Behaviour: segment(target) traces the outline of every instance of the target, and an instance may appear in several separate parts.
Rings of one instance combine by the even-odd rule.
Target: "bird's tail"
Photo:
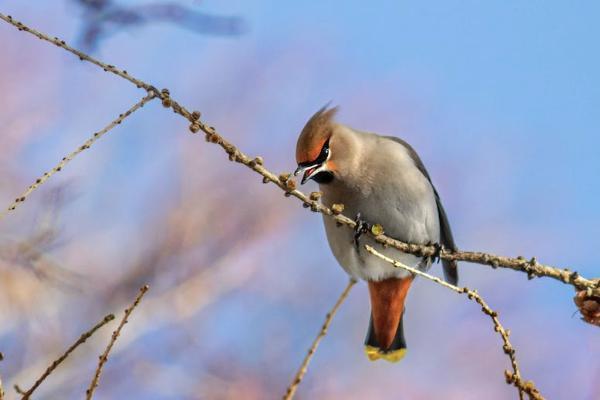
[[[385,350],[383,350],[377,340],[372,315],[370,321],[369,328],[365,342],[365,352],[370,361],[375,361],[379,359],[383,359],[390,362],[399,362],[405,355],[407,348],[403,330],[403,318],[404,314],[403,312],[398,324],[395,336],[390,346]]]
[[[367,355],[370,360],[384,359],[391,362],[396,362],[402,359],[406,352],[406,343],[404,338],[403,327],[404,303],[413,278],[413,276],[402,278],[391,278],[379,281],[369,281],[368,284],[371,303],[371,317],[368,334],[365,342]]]

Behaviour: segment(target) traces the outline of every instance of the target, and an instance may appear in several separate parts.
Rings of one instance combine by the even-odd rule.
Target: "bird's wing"
[[[440,228],[440,243],[447,249],[454,251],[458,250],[454,240],[447,216],[442,204],[440,197],[422,161],[414,149],[406,142],[399,138],[391,136],[382,136],[385,138],[398,143],[405,147],[409,155],[418,169],[427,179],[431,185],[434,192],[438,213]],[[457,284],[458,280],[458,272],[456,260],[442,260],[445,279],[452,284]]]

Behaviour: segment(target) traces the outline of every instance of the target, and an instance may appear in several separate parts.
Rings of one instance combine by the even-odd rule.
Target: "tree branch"
[[[82,344],[99,329],[111,321],[116,317],[112,313],[103,318],[101,321],[88,331],[82,334],[76,342],[71,346],[58,358],[54,361],[36,381],[32,387],[26,391],[22,391],[16,384],[15,387],[18,393],[22,395],[22,400],[26,400],[30,398],[32,394],[49,375],[80,345]]]
[[[351,289],[357,281],[353,279],[350,279],[346,287],[340,295],[332,309],[326,314],[326,318],[318,334],[314,340],[297,372],[283,397],[283,400],[291,400],[294,396],[297,389],[307,371],[308,366],[320,342],[325,336],[333,318],[344,301],[347,297]]]
[[[103,366],[107,362],[109,354],[116,341],[119,336],[122,329],[127,322],[130,315],[140,302],[142,298],[149,289],[149,285],[144,285],[130,307],[125,309],[124,315],[119,325],[112,335],[108,345],[103,353],[99,358],[99,363],[95,372],[94,376],[86,393],[86,400],[91,400],[95,390],[98,385]]]
[[[445,249],[437,250],[436,246],[411,244],[380,234],[369,233],[379,243],[419,257],[425,257],[438,256],[442,259],[462,261],[487,265],[495,268],[499,267],[506,268],[526,273],[529,279],[536,277],[548,277],[573,286],[577,289],[587,291],[591,295],[600,296],[600,279],[592,280],[583,277],[576,272],[538,263],[535,257],[528,260],[522,257],[511,258],[482,252],[466,251],[452,251]],[[206,135],[207,141],[217,144],[223,148],[228,155],[230,160],[243,164],[263,176],[263,183],[272,182],[285,191],[286,196],[292,196],[302,201],[305,208],[309,208],[315,212],[319,212],[332,218],[339,224],[354,230],[356,224],[354,220],[342,214],[343,205],[334,205],[330,208],[320,203],[317,196],[311,195],[310,197],[296,189],[296,182],[290,179],[290,174],[275,175],[263,166],[263,161],[261,157],[251,159],[217,133],[215,129],[199,121],[194,121],[191,126],[197,125]]]
[[[0,19],[1,19],[17,28],[18,30],[27,32],[37,37],[42,40],[53,44],[77,56],[80,60],[89,62],[101,68],[106,72],[110,72],[134,84],[139,88],[143,88],[147,91],[150,92],[153,88],[142,81],[128,75],[127,71],[116,68],[112,65],[106,64],[98,60],[83,52],[69,46],[65,41],[60,39],[57,37],[52,38],[48,35],[42,33],[15,20],[9,15],[0,14]]]

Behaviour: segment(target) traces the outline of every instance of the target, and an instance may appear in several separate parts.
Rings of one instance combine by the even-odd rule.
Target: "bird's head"
[[[322,184],[331,182],[334,178],[335,169],[335,164],[332,159],[333,151],[335,125],[333,119],[337,111],[337,107],[329,108],[325,106],[315,113],[306,124],[301,133],[298,139],[296,149],[296,159],[298,167],[294,173],[296,175],[303,173],[301,184],[304,184],[307,180],[312,179],[318,183]]]

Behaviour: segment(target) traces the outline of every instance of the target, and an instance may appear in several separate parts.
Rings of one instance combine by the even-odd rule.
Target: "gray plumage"
[[[440,228],[440,237],[439,244],[449,250],[456,251],[458,250],[453,237],[447,216],[439,195],[432,182],[428,172],[415,150],[406,142],[399,138],[391,136],[384,136],[386,138],[399,143],[406,148],[415,165],[419,170],[429,181],[433,189],[437,205]],[[445,278],[445,280],[454,285],[458,284],[458,271],[456,261],[442,260],[442,264]]]

